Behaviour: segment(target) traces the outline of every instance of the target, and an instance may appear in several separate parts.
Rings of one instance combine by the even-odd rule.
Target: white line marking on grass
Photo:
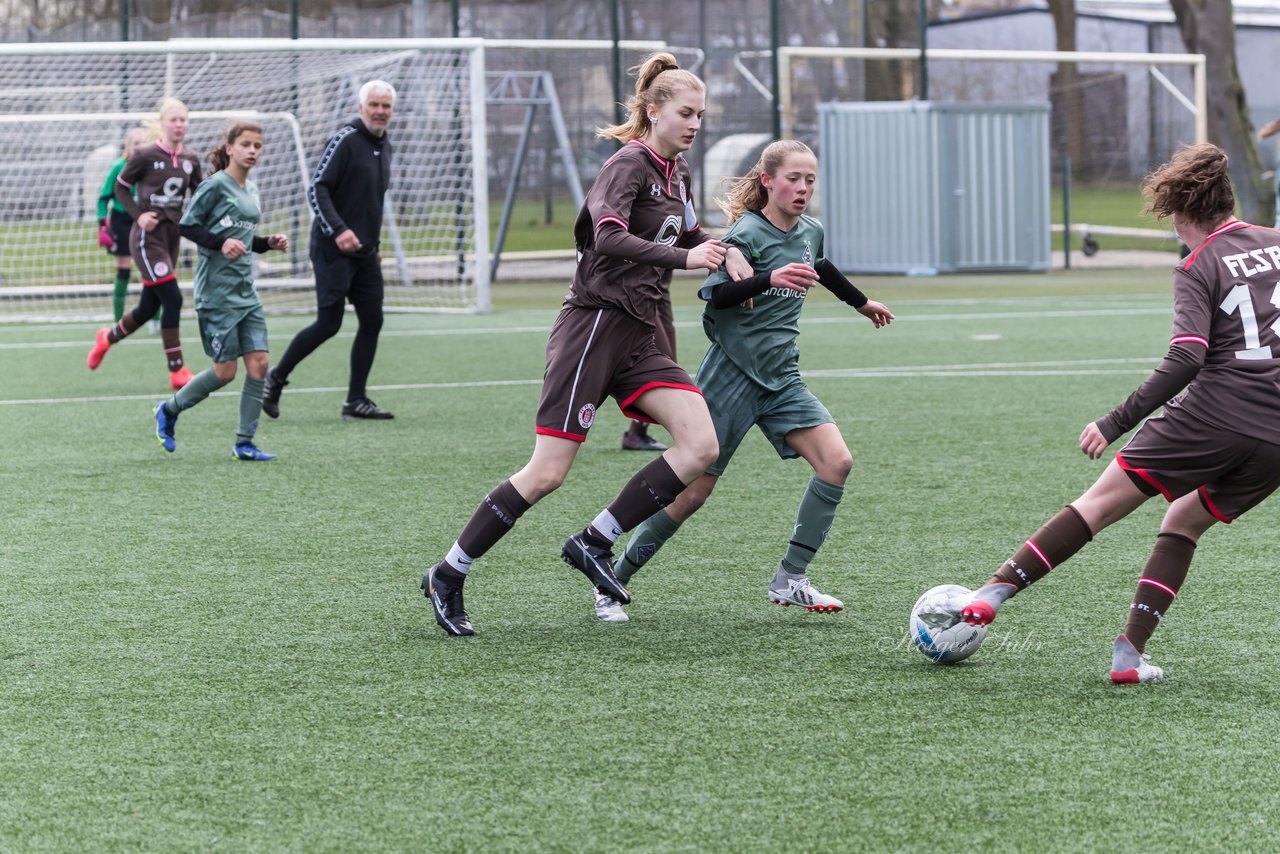
[[[860,368],[817,369],[801,372],[804,377],[910,376],[954,375],[958,376],[1001,375],[1005,372],[1032,373],[1040,369],[1058,369],[1091,372],[1095,366],[1110,365],[1145,365],[1153,367],[1159,360],[1151,357],[1126,357],[1118,358],[1017,362],[1004,362],[903,366],[887,366]],[[1107,373],[1128,373],[1132,370],[1145,370],[1136,368],[1120,371],[1107,371]],[[991,371],[999,372],[994,374],[987,374]]]
[[[1076,376],[1130,375],[1148,372],[1159,361],[1151,357],[1135,357],[1083,360],[1046,361],[1018,363],[1009,362],[827,369],[802,371],[804,378],[839,378],[850,379],[932,377]],[[370,386],[371,391],[440,390],[541,385],[542,378],[530,379],[490,380],[376,385]],[[166,398],[160,394],[122,394],[110,395],[32,399],[0,399],[0,406],[14,406],[111,402],[154,401]],[[288,395],[346,392],[346,387],[289,387]],[[212,397],[239,397],[239,390],[213,392]],[[1105,368],[1106,365],[1133,365],[1127,368]]]
[[[931,322],[952,322],[970,320],[990,321],[1060,318],[1125,317],[1144,315],[1172,315],[1171,307],[1157,308],[1081,309],[1067,309],[1044,311],[992,311],[912,315],[908,313],[898,315],[894,323]],[[547,334],[551,326],[550,322],[545,325],[501,327],[449,328],[413,330],[384,330],[379,334],[384,338],[411,338],[457,336],[521,334]],[[90,349],[93,342],[89,338],[70,341],[40,342],[0,342],[0,350],[28,350],[74,348]],[[836,323],[856,323],[862,320],[861,316],[851,311],[843,314],[824,317],[801,318],[801,325],[824,325]],[[114,346],[158,343],[156,338],[130,338]],[[675,324],[679,329],[701,328],[703,322],[699,319],[691,321],[680,321]],[[335,338],[353,338],[356,332],[338,332]]]
[[[541,385],[542,379],[501,380],[431,383],[372,385],[368,388],[374,391],[399,390],[431,390],[533,385]],[[168,399],[170,396],[158,394],[124,394],[114,395],[35,399],[0,400],[0,406],[108,402]],[[288,395],[347,392],[347,386],[335,387],[288,388]],[[240,390],[212,392],[211,397],[239,397]]]

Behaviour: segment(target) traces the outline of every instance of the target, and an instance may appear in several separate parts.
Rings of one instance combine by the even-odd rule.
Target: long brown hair
[[[733,223],[747,211],[761,211],[768,203],[768,191],[763,185],[760,176],[765,173],[774,178],[785,161],[791,154],[814,154],[808,146],[797,140],[778,140],[771,143],[765,148],[757,162],[747,174],[741,177],[726,179],[732,183],[725,197],[715,200],[725,214],[729,223]]]
[[[210,149],[206,158],[216,172],[226,169],[230,162],[230,158],[225,149],[229,145],[234,144],[238,137],[245,132],[256,132],[262,135],[262,126],[246,118],[233,121],[228,125],[222,142]]]
[[[677,93],[687,88],[694,88],[705,92],[705,83],[692,73],[679,68],[675,57],[668,53],[656,53],[628,71],[637,73],[635,95],[625,104],[630,116],[621,124],[604,127],[596,131],[596,136],[623,141],[644,137],[652,127],[647,113],[649,105],[659,106],[671,100]]]
[[[1146,177],[1142,186],[1143,195],[1149,200],[1143,212],[1153,212],[1162,219],[1178,213],[1202,228],[1214,228],[1234,213],[1235,199],[1232,184],[1228,172],[1229,158],[1223,149],[1210,142],[1181,147],[1168,162]]]

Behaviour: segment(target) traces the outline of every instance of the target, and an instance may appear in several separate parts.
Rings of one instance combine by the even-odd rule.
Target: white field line
[[[1172,315],[1170,307],[1127,308],[1113,308],[1067,309],[1043,311],[1009,311],[955,312],[916,315],[908,314],[898,317],[894,323],[977,321],[996,322],[1006,320],[1057,318],[1116,317],[1144,315]],[[543,335],[549,333],[551,322],[544,325],[531,326],[452,328],[413,330],[383,330],[380,337],[399,338],[519,334],[537,333]],[[31,350],[69,348],[83,348],[87,351],[92,345],[92,335],[71,341],[31,342],[0,342],[0,350]],[[852,312],[841,315],[805,318],[801,320],[801,326],[864,322],[861,316]],[[134,336],[121,343],[133,345],[156,340],[151,336]],[[701,328],[701,320],[677,322],[678,328]],[[351,338],[356,333],[352,331],[338,332],[337,338]]]
[[[801,372],[805,378],[834,378],[855,379],[884,378],[1036,376],[1075,376],[1140,375],[1149,371],[1158,360],[1149,357],[1124,358],[1016,363],[986,363],[834,369],[824,369]],[[369,387],[374,391],[426,391],[540,385],[542,378],[375,385]],[[0,399],[0,406],[16,406],[151,401],[162,399],[165,395],[153,393],[28,399]],[[291,386],[288,395],[346,392],[346,387],[317,387],[295,388]],[[230,397],[239,395],[239,390],[214,392],[211,396]]]

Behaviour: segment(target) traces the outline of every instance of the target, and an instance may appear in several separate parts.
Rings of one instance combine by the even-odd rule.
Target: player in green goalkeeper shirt
[[[124,312],[132,267],[129,237],[134,220],[126,208],[115,198],[115,188],[118,177],[136,148],[151,142],[155,137],[153,132],[143,127],[136,127],[126,133],[122,157],[113,165],[104,182],[97,204],[97,214],[100,227],[97,242],[115,258],[116,266],[112,303],[114,321],[119,322]]]
[[[803,457],[815,471],[801,500],[792,538],[768,588],[769,601],[782,605],[797,605],[809,611],[832,613],[843,609],[842,601],[819,591],[808,579],[807,568],[830,529],[853,459],[831,415],[800,378],[797,323],[809,288],[819,283],[881,328],[895,317],[885,305],[868,299],[824,257],[824,230],[817,220],[805,215],[816,184],[817,162],[812,150],[799,141],[785,140],[769,144],[750,173],[736,181],[721,204],[732,226],[723,241],[742,250],[758,274],[735,283],[723,268],[710,276],[698,294],[708,302],[702,322],[711,344],[695,378],[707,401],[720,445],[720,457],[672,503],[636,528],[615,571],[624,585],[706,501],[750,427],[758,425],[782,459]],[[595,605],[596,617],[611,623],[629,619],[618,602],[597,590]]]
[[[232,456],[243,461],[267,461],[277,456],[259,450],[253,443],[261,412],[264,378],[269,367],[266,324],[262,304],[254,285],[250,250],[261,253],[271,249],[287,251],[289,243],[284,233],[263,237],[254,235],[261,216],[257,187],[247,176],[259,159],[263,145],[261,126],[244,120],[231,124],[222,143],[210,151],[208,160],[217,171],[199,186],[180,223],[181,235],[199,245],[194,297],[203,347],[214,362],[169,399],[155,406],[156,435],[165,451],[175,451],[174,429],[179,413],[192,407],[235,378],[238,359],[243,359],[247,375],[240,394],[239,421]]]

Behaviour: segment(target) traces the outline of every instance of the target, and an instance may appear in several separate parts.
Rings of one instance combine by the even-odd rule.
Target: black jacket
[[[339,130],[328,142],[313,173],[307,200],[315,216],[311,233],[313,248],[320,248],[330,255],[338,252],[334,238],[348,228],[354,231],[363,246],[357,254],[370,254],[376,251],[380,240],[384,199],[389,185],[392,168],[392,146],[388,136],[377,137],[370,133],[361,120],[356,118]]]

